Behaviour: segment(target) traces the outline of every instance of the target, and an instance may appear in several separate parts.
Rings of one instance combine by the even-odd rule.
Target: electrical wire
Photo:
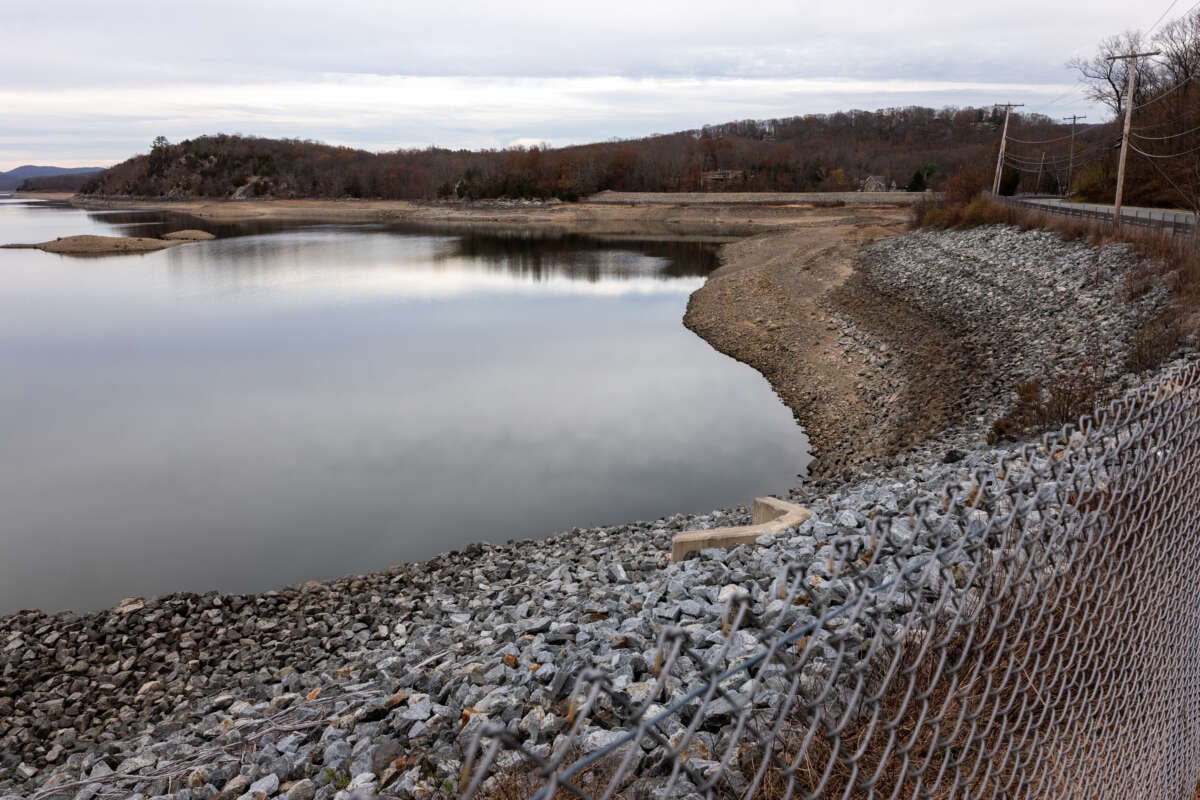
[[[1175,190],[1182,197],[1184,201],[1195,213],[1200,214],[1200,205],[1198,205],[1196,199],[1189,195],[1181,188],[1175,182],[1158,164],[1155,160],[1151,160],[1150,163]],[[1136,152],[1146,155],[1136,148],[1131,145]]]
[[[1200,126],[1198,126],[1189,130],[1166,136],[1145,136],[1132,131],[1131,130],[1131,135],[1136,138],[1144,140],[1154,140],[1159,141],[1177,138],[1191,134],[1200,131]]]
[[[1148,153],[1142,150],[1130,141],[1129,147],[1136,152],[1148,158],[1155,159],[1169,159],[1182,157],[1196,152],[1200,152],[1200,146],[1178,153],[1166,155],[1160,155]]]
[[[1006,137],[1009,142],[1030,145],[1039,145],[1052,143],[1072,138],[1073,134],[1066,134],[1066,135],[1059,137],[1046,140],[1025,140],[1017,139],[1011,136]]]
[[[1151,34],[1166,17],[1178,2],[1178,0],[1172,0],[1172,1],[1165,11],[1161,14],[1154,24],[1147,30],[1147,35]]]
[[[1154,103],[1187,85],[1199,76],[1192,75],[1176,84],[1169,89],[1150,99],[1140,104],[1134,105],[1133,110],[1137,110],[1148,106]],[[1198,0],[1197,5],[1200,5],[1200,0]]]
[[[1144,131],[1167,126],[1176,126],[1182,123],[1186,124],[1196,121],[1200,121],[1200,105],[1195,108],[1178,114],[1174,114],[1169,118],[1161,121],[1135,126],[1130,130],[1137,131]]]
[[[1006,153],[1005,161],[1018,165],[1034,168],[1038,168],[1055,169],[1066,166],[1072,162],[1065,158],[1059,161],[1048,161],[1044,162],[1038,161],[1031,161],[1016,159],[1011,159]],[[1074,163],[1078,163],[1077,159]]]
[[[1072,159],[1067,156],[1062,156],[1048,157],[1045,159],[1035,158],[1031,158],[1016,156],[1006,153],[1005,155],[1006,159],[1010,158],[1016,161],[1027,164],[1048,164],[1046,165],[1067,163],[1073,160],[1077,161],[1079,158]]]
[[[1074,95],[1078,95],[1089,87],[1081,83],[1077,83],[1073,88],[1053,99],[1045,103],[1039,105],[1042,109],[1051,108],[1061,103]]]
[[[1049,162],[1056,162],[1078,161],[1099,152],[1110,149],[1108,146],[1090,145],[1089,146],[1077,148],[1073,154],[1047,154],[1045,159]],[[1029,163],[1035,163],[1041,160],[1041,155],[1028,155],[1007,150],[1005,156]]]
[[[1006,161],[1005,166],[1023,174],[1052,174],[1053,171],[1022,167],[1014,164],[1011,164]]]

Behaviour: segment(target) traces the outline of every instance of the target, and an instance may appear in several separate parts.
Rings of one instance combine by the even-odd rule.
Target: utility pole
[[[1121,226],[1123,187],[1135,94],[1137,78],[1137,58],[1159,55],[1161,50],[1141,53],[1133,53],[1121,56],[1110,56],[1105,60],[1131,60],[1128,69],[1129,74],[1125,116],[1119,161],[1117,183],[1114,206],[1115,227],[1118,231]]]
[[[1040,187],[1041,185],[1046,153],[1043,149],[1037,175],[1037,180],[1034,189],[1034,194],[1040,194]]]
[[[1017,104],[1007,103],[1005,104],[997,104],[996,107],[1004,106],[1006,110],[1005,118],[995,174],[993,185],[992,193],[995,197],[999,195],[1002,170],[1004,162],[1004,157],[1006,148],[1007,134],[1011,109],[1015,107],[1022,107],[1024,104]]]
[[[1073,115],[1070,117],[1063,117],[1064,122],[1069,119],[1071,123],[1070,151],[1067,176],[1065,196],[1069,195],[1071,190],[1071,181],[1073,170],[1073,158],[1075,142],[1076,123],[1080,119],[1086,119],[1086,115]]]

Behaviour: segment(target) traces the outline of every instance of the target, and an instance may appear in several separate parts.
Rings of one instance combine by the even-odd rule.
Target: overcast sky
[[[24,164],[107,165],[148,149],[152,138],[162,134],[172,141],[217,132],[314,139],[379,151],[431,145],[478,148],[537,143],[564,144],[673,131],[730,120],[910,105],[981,105],[1009,101],[1055,116],[1082,112],[1099,120],[1103,113],[1085,102],[1065,62],[1074,54],[1090,54],[1105,35],[1153,25],[1168,3],[1143,6],[1113,0],[906,2],[732,0],[534,1],[518,0],[360,1],[180,0],[0,0],[0,170]]]

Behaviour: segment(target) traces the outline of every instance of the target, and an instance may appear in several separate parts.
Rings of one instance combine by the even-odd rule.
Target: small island
[[[201,241],[216,238],[211,234],[203,231],[191,229],[164,234],[162,238],[138,237],[122,237],[91,235],[82,235],[63,237],[40,243],[13,243],[0,246],[9,249],[36,249],[61,255],[90,256],[152,252],[188,242]]]

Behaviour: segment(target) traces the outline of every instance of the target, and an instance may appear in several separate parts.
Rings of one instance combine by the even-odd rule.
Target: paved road
[[[1176,210],[1130,206],[1123,206],[1122,211],[1122,219],[1151,225],[1181,229],[1200,229],[1200,216],[1189,212]],[[1102,204],[1067,202],[1058,197],[1016,196],[1005,200],[1019,204],[1045,207],[1067,215],[1096,217],[1112,219],[1115,206]]]

